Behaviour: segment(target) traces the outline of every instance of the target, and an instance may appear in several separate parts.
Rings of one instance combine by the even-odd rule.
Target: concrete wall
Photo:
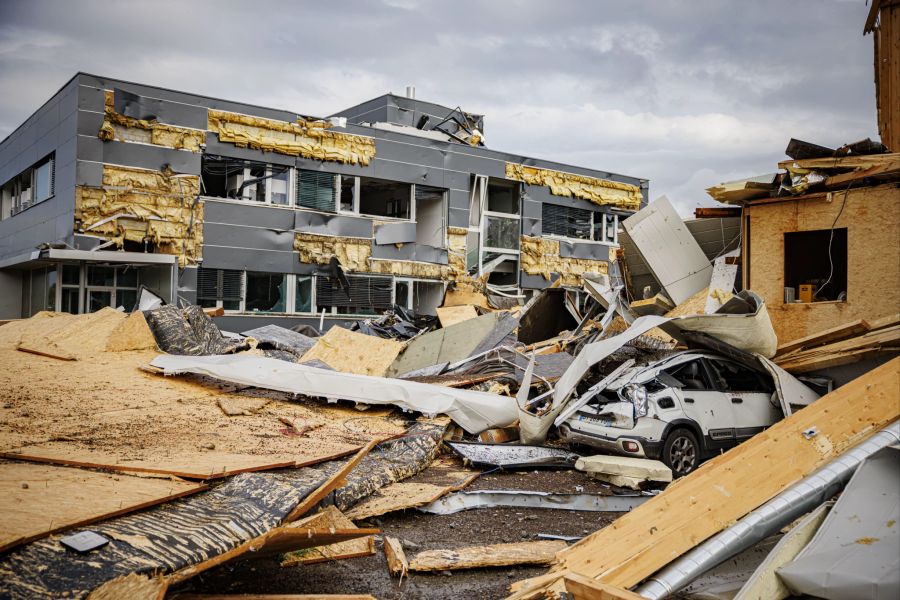
[[[73,233],[74,191],[76,180],[77,82],[72,79],[20,126],[0,143],[0,186],[55,151],[55,173],[54,196],[0,222],[0,259],[12,257],[33,250],[39,243],[71,241]]]

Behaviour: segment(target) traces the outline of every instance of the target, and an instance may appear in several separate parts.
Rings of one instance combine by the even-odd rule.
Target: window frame
[[[589,227],[590,235],[590,239],[579,238],[552,233],[542,233],[541,237],[572,242],[619,246],[618,237],[619,215],[616,213],[609,213],[587,209],[580,209],[590,213],[590,222]],[[598,215],[602,216],[603,220],[601,237],[604,239],[594,239],[597,224],[596,219]],[[612,217],[612,227],[607,220],[607,217]],[[612,229],[612,239],[609,239],[609,229]],[[550,203],[541,203],[541,207],[543,212],[543,207]],[[544,221],[542,211],[542,223]],[[566,208],[574,208],[572,207],[563,207]]]
[[[53,151],[9,179],[0,186],[0,220],[6,220],[32,207],[55,197],[56,188],[55,161],[55,151]],[[47,196],[37,200],[37,171],[45,165],[49,165],[48,182],[49,192]],[[22,196],[25,178],[28,180],[28,189],[30,193],[27,205],[23,206]],[[8,204],[8,215],[2,204],[3,195],[9,193]]]
[[[381,179],[374,177],[367,178],[378,181],[384,181],[401,185],[408,185],[410,189],[409,206],[409,217],[395,217],[366,213],[361,212],[361,178],[364,176],[354,175],[343,175],[337,174],[336,189],[338,190],[335,201],[336,207],[336,212],[339,214],[350,215],[373,219],[395,222],[416,222],[416,199],[415,190],[416,184],[400,181]],[[342,187],[340,177],[354,177],[353,210],[347,210],[342,208],[340,199]],[[444,202],[446,206],[446,189]]]
[[[236,157],[204,154],[204,158],[215,156],[218,159],[224,159],[243,162],[242,173],[244,180],[249,178],[248,170],[261,166],[265,167],[265,196],[263,201],[258,201],[241,197],[213,196],[207,194],[205,189],[201,188],[201,197],[217,201],[235,202],[251,206],[268,206],[276,208],[293,209],[298,208],[296,204],[296,166],[282,165],[276,163],[256,161]],[[287,203],[281,204],[272,202],[272,183],[274,167],[286,169],[288,174],[287,189]],[[203,176],[201,168],[201,183]]]

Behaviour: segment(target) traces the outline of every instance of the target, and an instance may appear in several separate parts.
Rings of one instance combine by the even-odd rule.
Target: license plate
[[[601,426],[607,427],[611,427],[613,423],[613,419],[608,417],[595,417],[584,415],[579,415],[579,421],[584,421],[597,424]]]

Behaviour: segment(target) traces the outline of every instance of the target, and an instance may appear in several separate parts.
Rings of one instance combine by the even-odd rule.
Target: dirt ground
[[[376,553],[372,556],[301,566],[281,568],[276,557],[265,557],[229,563],[199,576],[171,592],[284,594],[291,593],[368,593],[381,600],[455,597],[459,598],[490,599],[506,597],[509,583],[546,572],[544,566],[524,566],[430,573],[413,573],[401,583],[389,576],[380,536],[376,540]],[[423,550],[537,540],[540,533],[574,536],[583,536],[605,526],[615,519],[618,513],[585,512],[551,509],[498,508],[470,510],[444,516],[422,513],[414,509],[385,515],[357,523],[380,528],[382,533],[400,538],[408,558]],[[495,472],[482,475],[466,489],[511,489],[566,493],[586,492],[611,493],[610,488],[576,471],[526,471],[522,472]]]

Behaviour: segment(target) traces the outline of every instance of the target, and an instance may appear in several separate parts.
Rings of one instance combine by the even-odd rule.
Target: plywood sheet
[[[0,551],[60,531],[137,510],[205,489],[205,485],[171,479],[115,475],[82,469],[20,462],[2,461],[0,465]]]
[[[478,314],[473,305],[463,305],[461,306],[449,306],[436,308],[437,312],[438,318],[442,327],[446,327],[469,319],[476,318]]]
[[[114,311],[100,311],[94,315],[62,316],[41,315],[0,327],[0,452],[18,452],[56,461],[81,462],[111,468],[138,468],[145,471],[205,476],[281,464],[309,464],[355,451],[376,437],[380,439],[405,432],[406,426],[391,408],[374,408],[362,413],[346,406],[301,399],[294,401],[289,394],[240,388],[195,377],[166,378],[140,370],[158,354],[149,350],[111,352],[106,350],[112,332],[127,319]],[[78,353],[78,360],[62,361],[16,350],[22,339],[55,339],[60,347]],[[267,405],[246,415],[227,416],[218,405],[223,396],[234,403],[258,404],[261,398]],[[295,431],[285,431],[284,418],[295,424]],[[70,340],[65,333],[82,332]]]
[[[284,567],[306,564],[312,564],[340,559],[366,556],[374,554],[374,537],[369,535],[325,546],[318,546],[302,550],[290,552],[283,555],[280,564]],[[302,521],[304,527],[334,530],[349,530],[358,529],[350,519],[333,506],[328,506],[323,510]]]
[[[564,541],[551,540],[515,543],[509,543],[451,549],[427,550],[419,553],[409,561],[409,571],[423,571],[450,570],[530,564],[549,564],[554,560],[556,553],[568,547]]]
[[[337,371],[374,376],[384,376],[390,366],[404,347],[402,342],[350,331],[335,325],[323,336],[319,338],[314,346],[303,356],[302,364],[318,358]]]

